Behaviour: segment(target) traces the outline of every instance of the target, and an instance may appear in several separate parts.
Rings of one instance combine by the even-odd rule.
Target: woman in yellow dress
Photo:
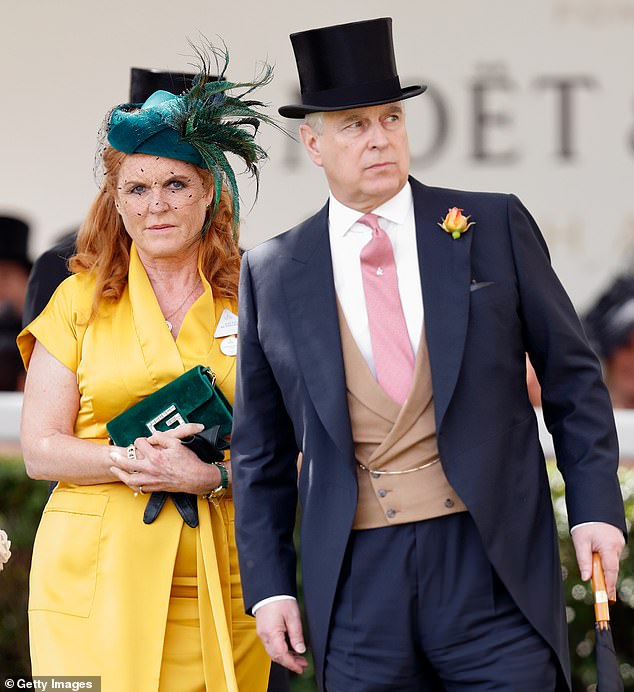
[[[253,174],[264,153],[252,138],[260,121],[271,122],[245,94],[271,79],[268,66],[259,82],[240,85],[207,79],[209,65],[203,54],[202,70],[192,89],[179,96],[157,91],[142,105],[116,107],[108,116],[108,144],[102,152],[104,181],[79,235],[77,255],[70,262],[75,274],[62,283],[43,312],[17,339],[28,371],[22,418],[22,449],[29,476],[59,481],[45,508],[34,546],[29,603],[31,655],[33,675],[100,676],[103,692],[265,692],[270,663],[256,635],[254,620],[244,614],[236,551],[230,488],[220,497],[230,465],[204,463],[179,440],[203,429],[192,423],[139,440],[128,449],[109,445],[106,422],[196,365],[208,366],[216,373],[216,384],[232,402],[235,378],[235,314],[240,260],[236,235],[238,204],[236,184],[224,152],[240,155]],[[152,491],[183,492],[197,496],[198,526],[190,528],[170,500],[151,524],[142,522],[146,503]],[[239,86],[243,94],[228,95]]]

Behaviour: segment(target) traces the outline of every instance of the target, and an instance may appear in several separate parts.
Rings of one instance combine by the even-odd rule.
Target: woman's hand
[[[216,466],[202,462],[193,452],[181,444],[180,439],[200,432],[205,428],[201,424],[188,423],[166,432],[158,432],[147,438],[138,438],[134,444],[134,452],[129,459],[126,449],[119,448],[110,452],[112,463],[111,472],[121,481],[136,492],[148,493],[157,491],[184,492],[201,495],[220,484],[220,472]]]

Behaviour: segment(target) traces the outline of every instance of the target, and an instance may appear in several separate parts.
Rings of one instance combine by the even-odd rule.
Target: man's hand
[[[288,599],[269,603],[258,608],[255,616],[257,633],[261,639],[267,652],[273,661],[298,674],[302,673],[308,665],[307,660],[299,654],[305,653],[306,649],[304,642],[299,606],[295,600]]]
[[[616,584],[619,567],[619,559],[625,543],[623,534],[620,529],[610,524],[598,522],[585,525],[580,525],[573,530],[571,535],[581,575],[582,580],[586,581],[590,579],[592,571],[592,552],[599,552],[605,576],[607,594],[610,600],[616,600]]]

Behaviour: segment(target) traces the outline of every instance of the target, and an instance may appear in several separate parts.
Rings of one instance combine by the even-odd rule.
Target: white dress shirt
[[[363,248],[372,238],[371,227],[357,222],[364,214],[342,204],[331,193],[329,208],[329,231],[335,290],[344,315],[355,341],[371,370],[375,374],[374,364],[362,278],[360,255]],[[393,248],[402,306],[413,353],[417,352],[423,325],[423,304],[420,269],[418,259],[412,192],[409,181],[398,194],[372,211],[379,217],[379,223],[390,239]]]

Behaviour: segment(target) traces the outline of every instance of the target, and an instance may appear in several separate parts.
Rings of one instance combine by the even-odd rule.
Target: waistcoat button
[[[454,506],[454,502],[451,498],[447,498],[444,503],[445,507],[450,508],[451,508]]]
[[[388,509],[386,512],[386,516],[390,519],[394,517],[396,515],[396,511],[392,509]]]

